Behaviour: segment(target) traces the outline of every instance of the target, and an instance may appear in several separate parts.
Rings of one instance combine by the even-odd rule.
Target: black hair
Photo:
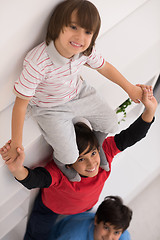
[[[87,150],[86,154],[89,152],[95,147],[98,149],[99,149],[99,143],[95,135],[91,129],[85,124],[80,122],[79,122],[74,125],[75,129],[76,136],[76,140],[79,152],[79,154],[80,154],[88,148],[88,152]]]
[[[115,229],[123,229],[124,232],[128,227],[132,218],[132,210],[128,207],[124,205],[122,200],[120,197],[116,196],[107,196],[97,209],[96,216],[97,223],[103,222],[104,224],[108,222],[109,224],[113,225]]]

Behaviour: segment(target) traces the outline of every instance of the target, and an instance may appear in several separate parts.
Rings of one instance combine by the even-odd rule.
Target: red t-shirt
[[[66,176],[60,171],[53,161],[49,163],[46,167],[50,174],[52,178],[52,182],[50,186],[42,189],[42,200],[45,206],[52,210],[54,212],[59,214],[63,214],[67,215],[80,213],[88,210],[92,208],[97,202],[106,180],[109,176],[111,171],[111,163],[114,156],[120,151],[115,144],[114,137],[109,137],[103,142],[103,147],[110,169],[108,172],[100,168],[98,173],[95,177],[89,178],[91,177],[81,177],[81,182],[70,182]]]

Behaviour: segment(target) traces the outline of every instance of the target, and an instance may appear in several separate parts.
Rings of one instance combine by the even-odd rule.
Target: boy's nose
[[[105,237],[104,235],[104,240],[114,240],[114,237],[112,233],[106,233]]]
[[[93,167],[94,165],[94,163],[92,159],[88,159],[87,163],[88,167]]]
[[[79,30],[78,32],[77,30],[76,37],[78,40],[82,40],[84,35],[84,34],[83,30]]]

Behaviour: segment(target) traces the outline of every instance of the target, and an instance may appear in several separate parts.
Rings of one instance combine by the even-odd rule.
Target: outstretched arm
[[[145,137],[150,127],[154,120],[154,116],[157,106],[157,102],[154,96],[150,99],[148,97],[148,93],[147,86],[141,85],[141,87],[143,91],[142,103],[144,104],[145,108],[145,109],[141,116],[132,124],[125,130],[121,131],[120,133],[115,135],[114,140],[115,138],[116,145],[120,151],[122,151],[128,147],[132,146],[133,145],[140,140]]]
[[[12,141],[9,149],[4,156],[5,158],[5,160],[7,160],[11,162],[18,156],[17,149],[17,147],[22,147],[22,138],[24,121],[25,117],[26,109],[28,105],[29,99],[27,100],[22,99],[18,97],[16,97],[16,98],[12,113],[12,135],[11,139]]]
[[[114,66],[107,62],[106,62],[103,67],[98,70],[97,71],[105,77],[118,85],[125,91],[126,91],[129,96],[135,103],[139,103],[142,99],[142,89],[138,85],[136,86],[132,84],[117,70]],[[150,96],[150,91],[149,94]],[[151,90],[151,87],[150,88]]]
[[[153,119],[155,114],[156,109],[158,104],[157,101],[154,96],[151,98],[148,97],[149,93],[145,85],[140,85],[143,91],[142,101],[143,105],[144,103],[145,109],[142,115],[142,118],[144,121],[149,123],[152,122]]]
[[[5,160],[5,162],[9,170],[12,174],[17,180],[21,180],[25,179],[28,175],[28,171],[23,165],[23,164],[25,157],[23,146],[22,148],[18,148],[16,149],[18,157],[13,161],[12,162],[10,161]],[[4,147],[0,149],[0,155],[1,153],[3,160],[4,158],[4,153],[8,153],[6,152],[10,150],[10,147],[11,141],[7,141],[9,142],[7,143],[3,146]]]
[[[17,152],[18,156],[14,161],[9,161],[4,159],[4,153],[8,151],[10,148],[11,141],[9,141],[0,149],[0,153],[7,166],[9,170],[16,179],[17,180],[24,186],[29,189],[38,188],[45,188],[49,187],[52,181],[51,175],[50,174],[45,168],[41,167],[37,167],[33,169],[28,168],[23,166],[23,164],[25,156],[23,147],[21,148],[17,148]]]

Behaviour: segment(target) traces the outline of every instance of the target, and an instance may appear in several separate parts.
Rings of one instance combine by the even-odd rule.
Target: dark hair
[[[85,124],[80,122],[79,122],[74,125],[75,129],[76,136],[76,140],[79,152],[80,155],[82,152],[88,148],[88,151],[86,153],[90,152],[95,146],[98,150],[99,148],[99,144],[97,139],[95,135],[91,129]]]
[[[91,53],[100,29],[101,22],[98,10],[97,9],[92,3],[86,0],[65,0],[57,5],[50,19],[48,26],[46,38],[46,43],[48,46],[51,40],[55,41],[58,37],[64,26],[68,26],[70,24],[71,20],[71,15],[75,10],[77,14],[77,17],[78,25],[85,29],[89,31],[93,31],[93,35],[90,46],[82,53],[88,57]]]
[[[128,227],[132,218],[132,210],[128,207],[124,205],[123,206],[123,202],[121,198],[117,196],[109,196],[104,199],[104,200],[100,205],[97,210],[96,214],[97,218],[97,223],[103,222],[104,223],[109,223],[115,227],[115,229],[123,229],[124,232]]]

